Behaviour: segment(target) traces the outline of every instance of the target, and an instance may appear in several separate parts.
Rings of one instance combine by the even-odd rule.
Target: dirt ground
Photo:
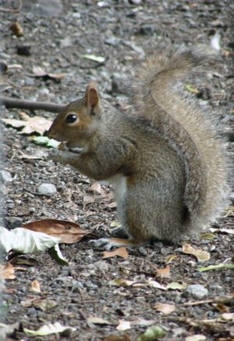
[[[45,251],[32,257],[37,261],[31,266],[22,265],[13,280],[6,280],[2,295],[1,323],[21,322],[21,328],[9,337],[14,340],[78,340],[135,341],[146,329],[148,324],[161,326],[166,332],[165,340],[210,340],[229,341],[234,340],[234,320],[233,315],[222,316],[234,312],[233,286],[233,270],[226,268],[204,272],[198,270],[202,266],[233,263],[233,235],[221,229],[234,229],[234,212],[230,207],[225,217],[216,225],[222,230],[188,242],[194,247],[210,253],[210,259],[204,263],[198,262],[194,256],[182,253],[182,246],[171,246],[159,243],[136,250],[130,250],[127,258],[114,257],[103,260],[103,250],[92,247],[87,238],[76,244],[61,246],[62,253],[69,261],[69,266],[60,266]],[[9,66],[9,71],[1,76],[0,95],[16,98],[66,104],[82,95],[88,82],[92,79],[97,80],[103,97],[120,107],[126,104],[127,96],[124,90],[131,74],[135,72],[133,66],[153,51],[173,44],[191,46],[198,43],[210,44],[211,38],[215,33],[220,35],[220,52],[224,60],[212,76],[190,82],[192,89],[198,89],[197,95],[202,106],[209,104],[224,123],[230,127],[234,127],[233,86],[234,71],[233,67],[234,49],[233,29],[234,5],[232,1],[140,0],[73,1],[69,0],[22,0],[23,6],[18,13],[13,11],[20,5],[20,1],[0,1],[0,60]],[[0,186],[2,208],[1,217],[2,225],[8,228],[19,226],[24,222],[48,218],[63,219],[78,222],[80,226],[93,232],[95,237],[108,235],[110,228],[116,224],[116,209],[111,196],[111,187],[101,183],[101,194],[91,188],[94,182],[71,169],[47,160],[44,156],[48,150],[31,142],[28,136],[20,134],[18,130],[0,123],[3,132],[1,169],[9,172],[12,178],[9,182],[1,180]],[[42,337],[27,336],[22,328],[36,330],[45,324],[58,322],[76,329],[68,336],[54,334]],[[56,185],[57,193],[51,196],[39,195],[36,190],[42,182]],[[49,73],[66,73],[64,78],[35,77],[33,67],[41,67]],[[24,32],[23,37],[16,37],[8,27],[17,19]],[[18,119],[20,110],[1,108],[1,117]],[[208,291],[203,295],[192,294],[184,287],[199,284]],[[168,314],[159,311],[158,304],[175,305],[175,310]],[[55,114],[39,111],[26,113],[31,116],[36,114],[53,120]],[[37,293],[30,290],[33,280],[40,282],[41,292]],[[156,271],[170,266],[170,277],[164,277]],[[96,61],[84,58],[84,54],[103,58]],[[50,306],[35,305],[34,301],[54,303]],[[166,289],[173,282],[184,286],[173,289]],[[229,153],[233,155],[234,143],[228,142]],[[92,317],[104,319],[106,323],[95,323]],[[130,322],[130,329],[125,330],[123,321]],[[159,283],[163,288],[154,287],[152,281]],[[35,159],[25,158],[25,154],[38,157]]]

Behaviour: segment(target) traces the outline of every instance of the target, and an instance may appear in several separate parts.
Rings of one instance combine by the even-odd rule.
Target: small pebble
[[[42,183],[42,184],[38,186],[37,191],[42,195],[52,195],[58,192],[57,191],[57,190],[54,184],[46,183]]]
[[[17,227],[21,227],[23,222],[22,218],[18,217],[5,217],[5,220],[7,224],[7,226],[9,229],[13,229]]]
[[[12,181],[13,179],[10,173],[10,172],[3,170],[1,171],[0,172],[0,181],[4,183],[7,183]]]
[[[103,272],[107,272],[109,269],[109,264],[105,261],[100,261],[102,260],[95,262],[94,264],[97,269]]]
[[[83,289],[84,287],[84,285],[79,281],[72,281],[72,292],[79,292],[79,289]]]
[[[203,286],[199,284],[195,284],[193,285],[189,285],[185,291],[183,295],[187,297],[192,296],[194,299],[201,300],[207,297],[208,295],[208,290]]]

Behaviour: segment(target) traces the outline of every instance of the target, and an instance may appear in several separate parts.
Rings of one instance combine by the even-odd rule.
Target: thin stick
[[[19,0],[19,5],[17,9],[9,8],[1,8],[0,6],[0,11],[3,12],[8,12],[17,13],[21,11],[22,6],[22,2],[23,1]]]
[[[37,102],[25,100],[21,100],[4,97],[0,96],[0,105],[3,105],[7,108],[13,108],[29,110],[43,110],[45,111],[57,113],[64,109],[67,106],[63,105],[56,104],[45,102]]]

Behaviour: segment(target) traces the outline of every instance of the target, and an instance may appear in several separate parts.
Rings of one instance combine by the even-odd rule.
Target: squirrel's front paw
[[[101,247],[108,251],[113,247],[117,245],[113,245],[110,241],[111,241],[111,238],[99,238],[101,239],[94,240],[90,240],[89,243],[90,243],[94,246],[99,248],[100,247]]]
[[[101,238],[97,240],[90,240],[89,242],[93,244],[96,247],[102,247],[106,250],[108,251],[114,247],[128,247],[126,248],[138,247],[142,245],[142,244],[143,243],[128,239],[116,238]]]
[[[60,161],[62,158],[63,153],[65,152],[58,149],[54,148],[50,150],[48,154],[48,158],[54,161]]]

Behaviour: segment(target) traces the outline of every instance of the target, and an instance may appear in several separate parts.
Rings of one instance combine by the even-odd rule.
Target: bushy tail
[[[204,66],[208,64],[211,60],[215,61],[217,57],[214,53],[206,48],[200,47],[199,48],[189,49],[182,48],[173,53],[164,53],[152,56],[138,72],[133,99],[133,105],[135,110],[147,119],[158,133],[164,136],[181,157],[181,159],[185,166],[186,180],[186,184],[184,196],[184,202],[187,207],[189,213],[190,221],[187,228],[195,229],[203,227],[216,219],[224,208],[228,192],[227,179],[227,164],[224,149],[224,143],[218,136],[217,130],[209,114],[205,114],[195,105],[197,101],[192,102],[186,98],[181,88],[180,81],[189,75],[204,70]]]

